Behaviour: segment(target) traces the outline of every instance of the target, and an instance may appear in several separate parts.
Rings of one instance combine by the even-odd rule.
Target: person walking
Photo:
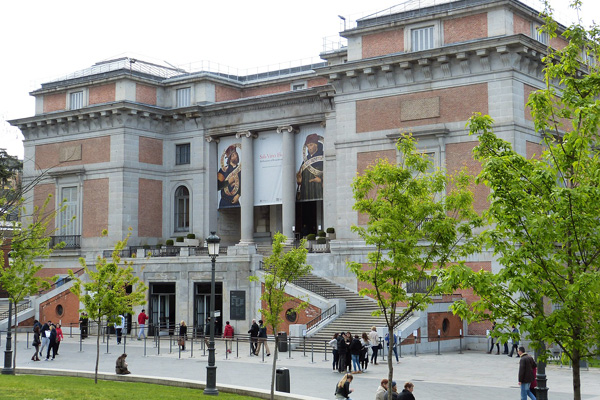
[[[39,354],[42,358],[45,347],[46,349],[49,345],[50,339],[50,327],[51,321],[48,321],[42,326],[40,334],[41,336],[41,346]]]
[[[531,384],[535,379],[534,368],[537,368],[537,364],[533,358],[525,352],[525,348],[522,346],[520,346],[517,351],[520,357],[519,366],[518,378],[520,387],[521,400],[526,400],[528,396],[533,400],[537,400],[535,396],[531,390]]]
[[[145,312],[145,309],[141,309],[143,310],[138,314],[138,328],[139,326],[138,340],[143,340],[141,339],[142,335],[145,339],[146,337],[145,331],[146,323],[149,318]]]
[[[60,345],[61,342],[64,338],[61,324],[57,324],[56,329],[56,339],[55,354],[58,355],[60,354],[58,352]]]
[[[341,332],[337,339],[337,343],[338,355],[339,358],[338,363],[338,372],[342,373],[346,372],[347,364],[347,355],[348,351],[349,351],[344,332]]]
[[[377,360],[378,352],[381,347],[379,340],[379,338],[376,327],[372,326],[371,330],[368,335],[369,336],[369,340],[371,344],[372,353],[371,358],[371,364],[373,364],[378,365]]]
[[[231,326],[229,321],[226,321],[226,323],[223,334],[223,338],[225,339],[226,350],[227,354],[232,352],[232,341],[234,337],[234,328]]]
[[[399,363],[399,359],[397,351],[397,337],[394,332],[390,337],[389,332],[385,335],[386,346],[389,350],[389,345],[390,339],[392,342],[392,349],[396,359],[397,363]]]
[[[52,362],[55,358],[56,354],[56,328],[52,323],[50,326],[50,333],[47,354],[45,361],[49,361],[50,359],[50,353],[52,349]]]
[[[361,368],[364,372],[367,368],[369,363],[369,357],[368,352],[371,345],[366,332],[363,332],[360,341],[361,342],[360,361]]]
[[[345,373],[341,380],[340,380],[336,386],[335,396],[337,400],[346,399],[351,400],[350,395],[353,391],[353,389],[350,389],[350,384],[353,380],[353,376],[349,373]]]
[[[519,349],[519,331],[513,324],[512,329],[512,346],[510,352],[508,356],[511,357],[513,356],[513,353],[516,349],[517,353],[517,358],[519,358],[518,347]]]
[[[264,351],[266,351],[268,357],[269,355],[270,357],[270,350],[267,341],[267,329],[262,320],[258,320],[259,325],[258,344],[255,354],[258,356],[260,352],[261,348],[261,346],[264,346]]]
[[[334,333],[333,338],[328,343],[332,350],[333,361],[332,364],[333,369],[334,373],[338,368],[339,362],[338,343],[338,339],[337,341],[339,335],[338,333]]]
[[[117,342],[117,346],[121,344],[122,338],[123,329],[125,325],[125,317],[122,315],[118,315],[117,320],[118,321],[115,326]]]
[[[182,351],[185,351],[185,348],[187,336],[187,326],[184,320],[180,320],[178,344]]]
[[[387,393],[388,389],[388,384],[389,380],[385,378],[381,380],[380,385],[377,389],[376,393],[375,400],[384,400],[385,393]]]
[[[352,360],[353,373],[362,373],[360,362],[360,354],[362,345],[358,335],[356,335],[351,342],[350,347],[351,358]]]
[[[496,340],[496,343],[494,343],[494,339],[493,333],[495,332],[496,326],[496,322],[493,322],[492,329],[490,330],[490,334],[491,346],[489,352],[488,350],[488,354],[491,354],[493,350],[494,344],[496,345],[497,353],[496,352],[497,355],[500,354],[499,351],[500,347],[499,346],[499,339]]]
[[[40,361],[39,356],[39,348],[41,343],[40,336],[40,326],[36,325],[34,327],[34,336],[32,344],[35,350],[34,354],[31,359],[33,361]]]
[[[404,385],[404,388],[397,398],[399,400],[415,400],[413,393],[414,388],[414,384],[410,382],[406,382]]]
[[[86,314],[85,312],[81,314],[79,321],[80,325],[80,329],[81,339],[84,339],[88,337],[88,329],[89,319],[87,313]]]
[[[397,389],[397,385],[396,381],[392,381],[391,388],[391,400],[397,400],[399,395]],[[384,394],[383,398],[384,400],[388,400],[390,391],[386,391]]]
[[[255,355],[257,352],[257,345],[259,330],[260,330],[259,326],[256,321],[257,320],[253,318],[251,328],[247,331],[250,335],[250,351],[251,355]]]

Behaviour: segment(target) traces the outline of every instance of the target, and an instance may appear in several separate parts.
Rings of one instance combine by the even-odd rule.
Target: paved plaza
[[[500,355],[490,355],[480,351],[467,351],[462,354],[455,352],[439,355],[434,354],[404,355],[399,365],[394,362],[394,378],[400,385],[411,380],[415,385],[414,396],[419,400],[459,399],[496,400],[519,399],[519,390],[517,381],[518,359]],[[127,359],[132,374],[165,378],[178,378],[205,382],[207,358],[199,342],[194,342],[193,357],[189,343],[186,351],[179,354],[175,340],[173,343],[173,352],[169,353],[169,343],[167,339],[162,342],[159,356],[153,340],[146,341],[146,356],[144,356],[144,341],[128,340],[126,344]],[[334,388],[341,375],[332,371],[331,354],[327,356],[328,361],[324,361],[324,355],[316,353],[312,358],[310,353],[292,352],[292,359],[285,353],[279,355],[278,367],[289,368],[291,393],[322,399],[334,399]],[[216,362],[217,366],[217,383],[269,390],[274,348],[270,357],[249,357],[248,342],[239,341],[239,357],[236,357],[236,343],[226,360],[223,342],[217,342]],[[55,361],[34,362],[30,360],[33,350],[25,347],[26,334],[19,334],[17,368],[57,369],[93,372],[95,363],[95,336],[83,341],[82,350],[76,337],[69,338],[67,334],[60,348],[60,354]],[[380,380],[387,376],[387,364],[381,361],[378,365],[370,365],[366,373],[356,375],[351,386],[354,390],[352,400],[373,400]],[[567,367],[549,366],[547,370],[550,400],[572,400],[571,370]],[[107,345],[101,341],[99,372],[114,373],[115,360],[123,351],[123,344],[117,347],[112,336]],[[600,369],[582,369],[583,400],[600,400]],[[4,339],[0,350],[4,353]]]

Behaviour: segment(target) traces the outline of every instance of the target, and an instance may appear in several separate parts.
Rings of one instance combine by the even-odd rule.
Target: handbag
[[[178,340],[178,344],[179,346],[183,346],[185,345],[185,341],[184,338],[179,338]]]

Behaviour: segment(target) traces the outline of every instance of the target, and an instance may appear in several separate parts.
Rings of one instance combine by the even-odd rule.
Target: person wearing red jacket
[[[229,321],[226,321],[226,324],[224,328],[223,337],[225,340],[226,347],[226,351],[227,353],[231,353],[232,352],[231,347],[232,349],[232,342],[234,335],[234,330]]]

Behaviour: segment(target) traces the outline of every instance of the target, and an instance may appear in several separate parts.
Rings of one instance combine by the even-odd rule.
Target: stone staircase
[[[310,331],[307,339],[307,346],[314,345],[314,352],[323,352],[325,348],[324,343],[332,338],[335,332],[350,331],[354,337],[355,334],[361,336],[362,332],[369,332],[372,326],[386,326],[384,316],[376,317],[372,316],[372,312],[378,309],[376,301],[361,296],[357,293],[342,287],[324,278],[310,274],[302,278],[302,281],[307,282],[311,285],[320,287],[330,293],[326,297],[345,299],[346,303],[346,310],[344,314],[320,329],[312,336]],[[303,286],[301,282],[296,282],[296,286]]]

